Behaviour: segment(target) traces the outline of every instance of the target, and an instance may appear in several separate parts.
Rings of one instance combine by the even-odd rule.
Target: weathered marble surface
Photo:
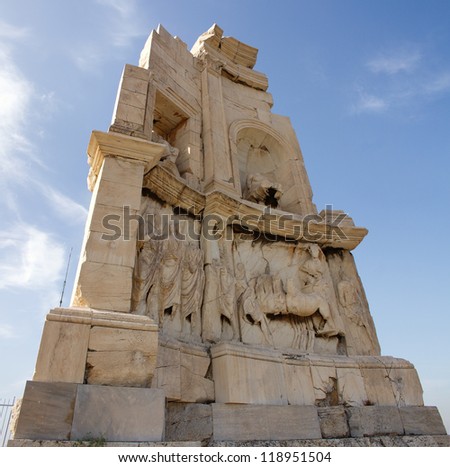
[[[450,447],[450,436],[444,435],[436,436],[425,435],[421,436],[384,436],[380,437],[325,439],[277,441],[249,441],[245,442],[215,441],[210,441],[206,446],[213,447],[325,447]],[[198,447],[203,445],[200,441],[194,442],[157,442],[135,443],[105,443],[109,447]],[[11,440],[7,443],[9,447],[73,447],[75,442],[63,441]],[[89,446],[88,440],[84,445]]]
[[[29,381],[27,383],[20,410],[11,430],[14,439],[20,446],[20,440],[66,440],[79,441],[85,439],[102,439],[106,441],[160,441],[164,439],[165,423],[165,396],[163,391],[159,389],[99,386],[95,385]]]
[[[213,435],[212,410],[212,404],[194,404],[173,402],[175,403],[168,403],[167,408],[165,440],[174,441],[199,441],[208,440]]]
[[[214,384],[209,373],[210,369],[210,358],[206,349],[202,346],[198,344],[185,344],[172,340],[167,340],[161,339],[158,348],[158,357],[152,387],[163,389],[168,400],[182,402],[195,402],[200,403],[215,401]]]
[[[272,350],[262,347],[251,347],[236,343],[229,342],[215,345],[211,347],[213,377],[216,388],[216,401],[224,403],[244,403],[285,405],[290,404],[316,405],[320,407],[343,405],[347,407],[361,407],[369,405],[381,406],[403,407],[406,397],[398,397],[398,379],[407,381],[408,406],[423,406],[422,389],[415,368],[407,361],[390,357],[363,356],[359,357],[333,356],[297,353],[285,350]],[[397,374],[397,379],[389,380],[388,374]]]
[[[316,408],[311,406],[281,406],[261,405],[219,404],[215,403],[212,408],[213,416],[213,439],[217,441],[236,441],[259,440],[312,439],[321,438],[320,424]]]
[[[53,309],[47,316],[33,382],[28,384],[15,429],[19,438],[70,440],[91,433],[119,443],[168,439],[204,444],[249,442],[275,446],[281,439],[293,446],[314,445],[316,437],[324,445],[430,445],[448,442],[438,410],[423,406],[422,388],[416,370],[408,361],[382,355],[364,290],[351,253],[368,233],[341,210],[317,210],[297,137],[288,117],[275,114],[266,76],[255,69],[258,50],[224,34],[217,24],[201,35],[190,51],[181,39],[171,36],[162,26],[152,32],[141,54],[139,66],[125,65],[109,132],[93,131],[88,148],[88,184],[92,197],[70,308]],[[168,425],[164,427],[166,402]],[[50,404],[53,390],[56,404]]]
[[[157,389],[148,389],[121,387],[111,387],[91,385],[78,385],[74,411],[73,422],[70,436],[70,440],[82,440],[86,438],[103,438],[109,441],[163,441],[165,425],[165,400],[164,391]]]

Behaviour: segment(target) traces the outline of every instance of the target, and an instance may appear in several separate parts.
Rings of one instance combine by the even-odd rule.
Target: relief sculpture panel
[[[355,278],[356,272],[348,264],[331,256],[327,257],[317,244],[258,238],[249,233],[235,232],[230,225],[220,238],[208,239],[206,235],[200,235],[200,220],[186,215],[180,215],[169,205],[151,196],[143,196],[141,214],[145,221],[139,233],[144,236],[138,241],[136,264],[133,277],[133,313],[151,316],[166,335],[188,341],[214,343],[225,341],[240,341],[246,344],[308,352],[335,354],[345,353],[348,338],[355,352],[355,338],[365,332],[368,340],[373,339],[370,333],[370,315],[358,311],[361,307],[361,291]],[[193,230],[199,234],[193,237]]]

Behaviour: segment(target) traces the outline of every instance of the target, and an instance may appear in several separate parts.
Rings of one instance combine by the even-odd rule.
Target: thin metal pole
[[[63,284],[62,291],[59,304],[60,308],[62,305],[62,303],[65,289],[68,275],[69,267],[72,253],[73,247],[71,247],[68,260],[65,276],[64,282]]]

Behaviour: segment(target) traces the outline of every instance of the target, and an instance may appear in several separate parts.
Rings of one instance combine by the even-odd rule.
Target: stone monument
[[[342,211],[327,209],[317,213],[299,145],[289,118],[270,112],[273,102],[266,75],[254,70],[258,50],[225,35],[215,24],[188,50],[185,43],[161,27],[152,32],[141,54],[139,66],[125,65],[109,132],[93,131],[88,147],[89,181],[92,199],[70,307],[52,309],[47,316],[33,379],[28,382],[16,415],[13,446],[45,440],[76,441],[91,437],[113,442],[255,443],[262,441],[310,440],[321,443],[387,436],[401,440],[421,434],[421,444],[444,442],[446,432],[437,409],[423,405],[421,384],[413,365],[404,359],[382,356],[371,314],[351,251],[358,246],[368,232]]]

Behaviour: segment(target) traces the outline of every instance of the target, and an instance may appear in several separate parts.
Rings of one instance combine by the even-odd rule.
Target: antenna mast
[[[61,294],[59,305],[61,308],[63,299],[68,274],[71,257],[72,253],[73,247],[71,247],[68,259],[68,261],[65,276]]]

